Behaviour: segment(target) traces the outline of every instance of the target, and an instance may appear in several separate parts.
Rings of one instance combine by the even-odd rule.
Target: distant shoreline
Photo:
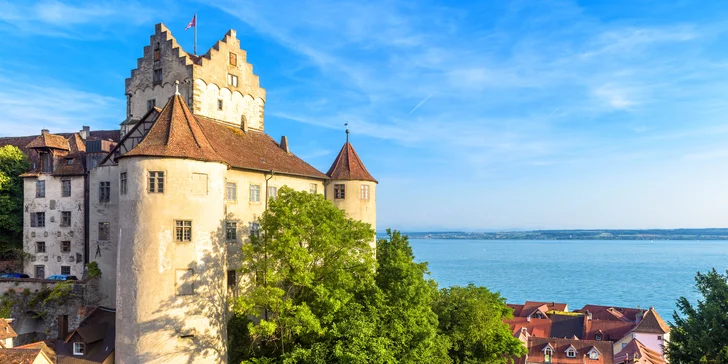
[[[656,229],[636,230],[545,230],[523,231],[489,232],[403,232],[403,234],[408,235],[410,239],[433,239],[456,240],[713,240],[728,240],[728,228],[712,228],[710,229],[676,229],[660,230]],[[384,234],[378,234],[381,238]]]

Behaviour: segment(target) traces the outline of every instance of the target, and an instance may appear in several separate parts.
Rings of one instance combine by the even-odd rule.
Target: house
[[[664,346],[669,339],[670,328],[651,306],[650,309],[642,313],[636,315],[636,326],[626,335],[621,339],[614,343],[614,351],[618,352],[627,347],[633,339],[637,340],[651,350],[658,353],[663,356],[664,350]]]
[[[612,343],[586,340],[555,338],[542,338],[530,337],[526,346],[528,351],[525,357],[520,358],[516,360],[516,364],[548,364],[552,363],[567,364],[613,364]]]
[[[50,361],[52,363],[56,363],[57,356],[56,355],[55,350],[50,347],[45,341],[40,341],[16,347],[18,349],[40,349]]]
[[[10,325],[12,320],[0,318],[0,348],[14,348],[14,344],[13,340],[19,335],[15,331]]]
[[[0,348],[0,363],[5,364],[53,364],[54,362],[46,355],[42,349],[36,348]]]
[[[78,328],[67,334],[65,340],[59,340],[56,344],[57,364],[86,364],[99,363],[110,364],[115,362],[115,344],[116,312],[113,308],[99,307],[93,311],[81,322]],[[68,330],[67,326],[66,328],[59,328],[59,336],[62,336],[64,331]],[[59,323],[63,321],[59,319]]]
[[[637,339],[633,339],[614,356],[614,364],[664,364],[667,362],[662,354],[651,349],[642,343]]]

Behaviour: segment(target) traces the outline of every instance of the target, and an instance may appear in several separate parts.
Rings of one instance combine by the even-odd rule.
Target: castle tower
[[[119,242],[117,276],[116,357],[118,363],[227,363],[225,313],[227,308],[225,278],[226,269],[224,229],[225,177],[228,166],[213,147],[180,94],[175,94],[169,100],[143,139],[130,150],[118,158],[118,170],[120,175],[119,216]]]
[[[225,36],[203,55],[194,55],[184,51],[167,27],[162,23],[155,25],[155,32],[150,38],[150,44],[144,47],[143,56],[137,60],[137,68],[131,71],[131,77],[126,79],[125,86],[127,101],[127,117],[121,125],[121,134],[124,135],[151,109],[159,106],[175,94],[175,81],[181,82],[179,89],[182,98],[194,114],[212,118],[236,127],[264,131],[264,107],[266,100],[266,90],[260,87],[258,76],[254,74],[252,65],[246,61],[247,53],[240,48],[240,43],[234,30],[228,31]]]
[[[327,173],[330,180],[326,187],[326,193],[327,199],[331,200],[337,208],[344,210],[350,218],[368,223],[376,230],[376,188],[378,181],[372,177],[357,154],[352,145],[348,140],[349,132],[347,128],[347,140]],[[376,246],[375,239],[371,243]]]

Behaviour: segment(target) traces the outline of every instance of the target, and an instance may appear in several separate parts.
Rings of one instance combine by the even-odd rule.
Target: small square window
[[[110,182],[100,182],[99,185],[99,201],[100,203],[109,202],[110,200]]]
[[[160,171],[153,171],[149,173],[149,192],[154,193],[163,193],[165,185],[165,176],[164,172]]]
[[[318,193],[317,192],[317,184],[313,183],[312,182],[309,186],[309,193],[314,194]]]
[[[259,185],[250,185],[250,192],[249,201],[255,203],[260,202],[260,194],[261,186]]]
[[[235,66],[237,65],[237,54],[232,52],[230,52],[229,55],[229,61],[230,65]]]
[[[226,200],[230,202],[234,202],[237,201],[237,187],[236,183],[231,182],[227,182],[226,185]]]
[[[360,188],[360,199],[363,200],[369,200],[369,185],[361,185]]]
[[[86,346],[85,343],[81,342],[74,342],[73,345],[73,355],[78,356],[83,356],[85,353]]]
[[[110,240],[110,223],[108,222],[99,222],[98,233],[98,240],[102,241],[106,241]]]
[[[30,215],[30,219],[31,227],[45,227],[45,213],[43,212],[39,212],[35,213],[31,213]]]
[[[344,199],[345,197],[345,185],[343,184],[335,184],[334,187],[334,198],[337,199]]]
[[[662,336],[657,336],[657,340],[660,341],[662,341],[662,339],[663,341]]]
[[[147,100],[147,112],[156,106],[156,100],[154,99],[149,99],[151,100]]]
[[[190,295],[194,294],[194,269],[176,269],[176,279],[175,283],[177,295]]]
[[[233,242],[237,240],[237,223],[228,221],[227,223],[226,221],[226,241],[229,242]]]
[[[36,242],[36,253],[45,253],[46,251],[46,247],[45,242]]]
[[[218,99],[217,102],[217,108],[219,111],[223,110],[223,101],[222,99]]]
[[[62,241],[61,244],[61,252],[64,253],[70,253],[71,249],[71,242],[69,241]]]
[[[235,87],[239,86],[238,85],[238,76],[230,74],[228,74],[228,85]]]
[[[65,275],[69,275],[71,274],[70,270],[71,272],[70,266],[61,266],[61,274]]]
[[[61,222],[60,226],[63,227],[70,227],[71,225],[71,212],[69,211],[62,211],[61,214]]]
[[[271,199],[276,199],[278,194],[278,188],[276,187],[271,187],[273,186],[269,187],[268,188],[268,198]]]
[[[187,220],[175,220],[175,235],[176,241],[181,242],[187,242],[191,241],[191,221]]]
[[[120,175],[120,183],[119,187],[120,195],[126,195],[127,193],[127,173],[125,172],[121,172]]]
[[[63,180],[62,181],[62,197],[70,197],[71,195],[71,180],[67,179]]]
[[[44,198],[45,196],[45,181],[37,181],[36,184],[36,198]]]
[[[255,222],[254,222],[250,224],[250,236],[259,237],[260,235],[260,227],[259,223]]]
[[[596,336],[595,334],[595,339],[596,341],[600,341],[602,340],[602,336],[601,334],[597,334]]]

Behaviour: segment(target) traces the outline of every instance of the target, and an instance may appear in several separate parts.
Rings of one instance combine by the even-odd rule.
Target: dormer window
[[[552,361],[553,354],[554,350],[549,345],[543,350],[544,352],[544,362],[547,363],[551,363]]]
[[[53,166],[52,155],[48,152],[41,152],[40,154],[41,158],[41,162],[42,172],[45,173],[52,173],[53,171]]]
[[[85,351],[86,347],[84,342],[74,342],[73,345],[73,355],[77,356],[81,356],[85,354]]]
[[[566,356],[569,358],[576,358],[577,352],[573,347],[570,347],[570,348],[566,350]]]
[[[595,350],[593,350],[589,352],[589,359],[592,360],[598,360],[599,358],[599,353]]]
[[[595,334],[595,339],[596,341],[600,341],[602,340],[602,336],[601,334],[597,334],[596,336]]]

